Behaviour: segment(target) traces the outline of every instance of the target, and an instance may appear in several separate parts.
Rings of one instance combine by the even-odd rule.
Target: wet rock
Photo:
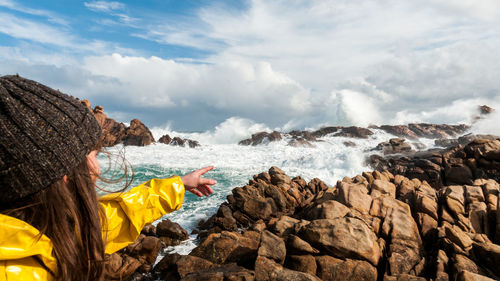
[[[276,131],[271,132],[273,133],[261,132],[253,134],[252,134],[251,138],[243,140],[238,143],[240,145],[250,145],[254,146],[271,142],[278,141],[282,139],[281,133],[280,133]]]
[[[188,239],[189,235],[187,231],[183,229],[180,225],[167,219],[166,219],[157,224],[156,229],[156,233],[164,243],[168,246],[174,246],[179,244],[184,240]]]
[[[178,137],[171,138],[168,134],[164,135],[157,141],[160,143],[176,146],[180,146],[185,147],[186,145],[191,148],[199,147],[200,146],[199,142],[194,140],[188,139],[182,139]]]
[[[340,132],[335,133],[334,136],[338,136],[356,138],[362,138],[367,139],[370,135],[374,135],[372,131],[368,129],[359,127],[352,126],[350,127],[343,127]]]
[[[401,138],[392,138],[387,142],[383,142],[378,144],[375,150],[379,150],[383,152],[384,155],[402,153],[413,151],[411,145],[406,142],[405,139]]]

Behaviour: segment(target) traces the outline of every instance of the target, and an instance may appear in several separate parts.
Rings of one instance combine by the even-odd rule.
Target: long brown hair
[[[58,263],[58,273],[51,272],[57,280],[104,280],[104,251],[105,247],[101,230],[101,221],[105,221],[104,212],[99,206],[97,196],[86,159],[84,159],[74,170],[67,175],[69,183],[65,183],[62,179],[21,202],[23,206],[4,211],[1,213],[15,217],[28,223],[50,238],[53,244],[54,254]]]

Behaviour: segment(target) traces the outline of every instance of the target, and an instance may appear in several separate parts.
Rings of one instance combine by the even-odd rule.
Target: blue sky
[[[103,106],[110,116],[125,122],[137,117],[150,126],[170,126],[179,130],[210,130],[232,118],[240,118],[246,124],[262,124],[270,128],[287,129],[316,127],[327,124],[356,125],[419,122],[454,123],[470,121],[480,103],[500,108],[499,86],[500,68],[500,2],[493,0],[474,1],[470,0],[376,1],[367,0],[269,1],[34,1],[0,0],[0,75],[16,73]]]

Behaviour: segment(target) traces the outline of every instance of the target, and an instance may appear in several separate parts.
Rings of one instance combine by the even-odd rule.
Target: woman
[[[98,198],[94,187],[101,171],[96,158],[101,133],[101,129],[91,112],[76,99],[36,82],[17,76],[0,76],[0,280],[104,280],[104,254],[111,254],[135,241],[143,227],[168,213],[179,209],[182,205],[185,189],[199,196],[211,194],[215,180],[201,178],[203,174],[213,168],[209,166],[181,177],[176,176],[166,179],[153,179],[138,186],[125,193],[111,194]]]

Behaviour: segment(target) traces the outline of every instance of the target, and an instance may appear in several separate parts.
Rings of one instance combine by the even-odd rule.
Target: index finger
[[[203,168],[202,168],[196,171],[198,173],[201,175],[202,175],[211,170],[215,167],[213,166],[208,166]]]

